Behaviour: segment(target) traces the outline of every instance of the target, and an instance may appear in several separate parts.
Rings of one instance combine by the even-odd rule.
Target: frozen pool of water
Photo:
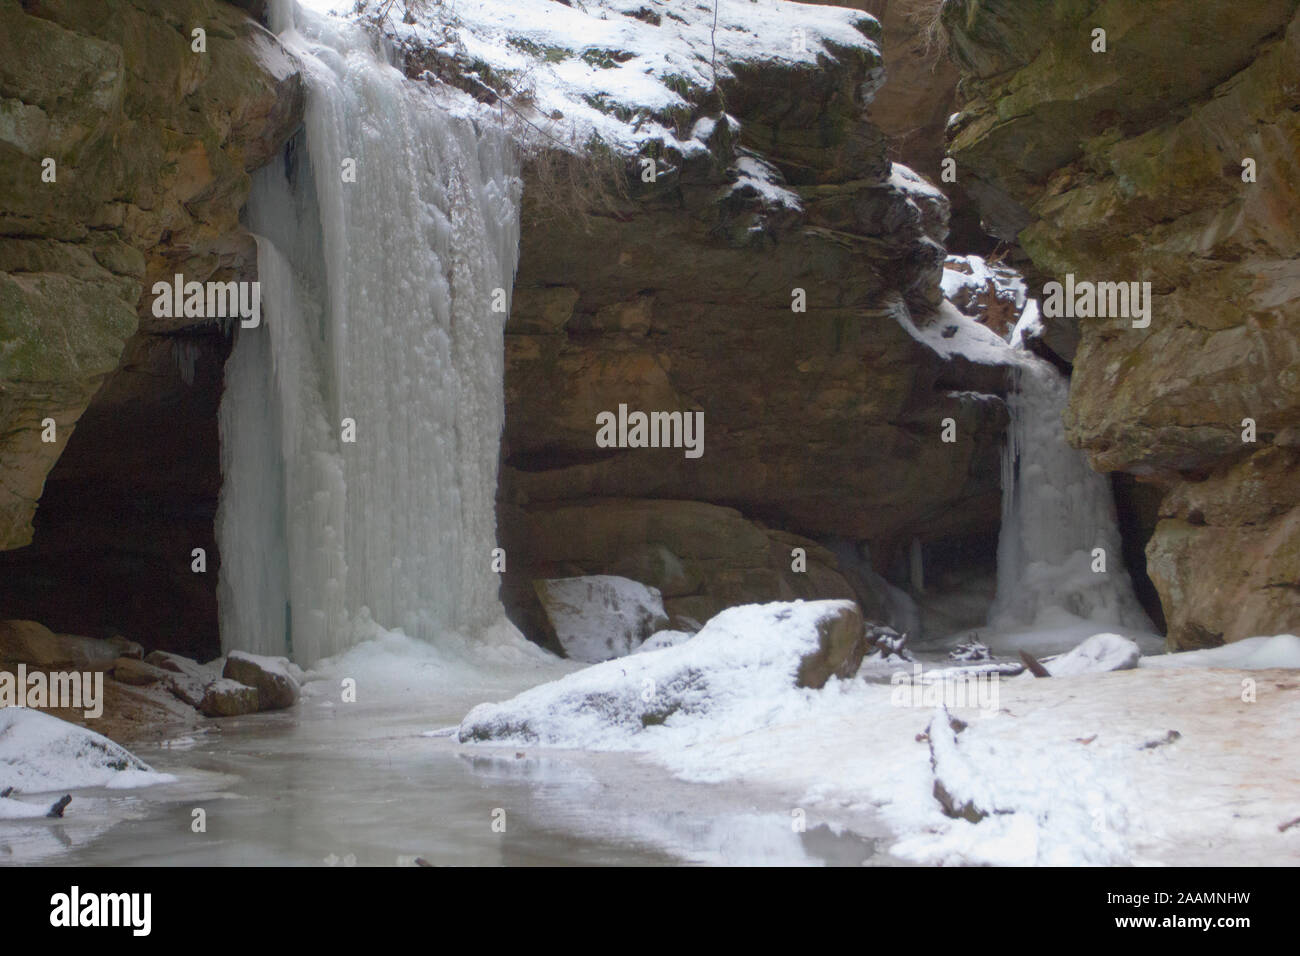
[[[213,722],[197,733],[134,749],[142,758],[179,781],[136,791],[78,791],[65,819],[0,822],[0,863],[46,863],[70,865],[412,865],[418,857],[432,865],[700,864],[889,865],[882,832],[867,819],[833,825],[812,817],[797,828],[788,799],[743,788],[682,783],[632,755],[466,747],[447,736],[429,736],[430,723],[391,709],[330,707],[310,698],[293,711]],[[194,833],[195,810],[204,810],[206,832]]]

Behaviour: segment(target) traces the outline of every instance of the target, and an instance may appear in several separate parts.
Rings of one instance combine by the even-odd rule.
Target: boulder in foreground
[[[460,724],[460,741],[512,740],[593,749],[636,747],[635,738],[651,727],[681,728],[707,713],[709,728],[734,727],[739,733],[759,725],[772,714],[774,700],[804,688],[820,688],[833,676],[848,677],[857,671],[864,649],[862,619],[855,602],[838,600],[747,605],[722,611],[690,640],[657,651],[604,662],[531,689],[508,701],[475,707]]]
[[[158,773],[121,746],[101,735],[37,710],[15,707],[0,708],[0,792],[10,787],[20,794],[103,786],[116,789],[142,786],[175,780],[171,776]]]

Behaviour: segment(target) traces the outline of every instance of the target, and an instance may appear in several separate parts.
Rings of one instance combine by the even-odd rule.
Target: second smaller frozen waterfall
[[[1010,418],[1002,472],[1002,522],[999,540],[997,596],[990,614],[990,626],[1002,629],[1050,627],[1061,622],[1061,611],[1104,627],[1123,627],[1150,630],[1151,624],[1138,603],[1122,559],[1122,544],[1109,480],[1090,468],[1083,453],[1067,444],[1062,417],[1068,398],[1069,381],[1050,364],[1025,352],[1013,372],[1014,386],[1008,400]],[[1099,553],[1106,570],[1097,571]]]

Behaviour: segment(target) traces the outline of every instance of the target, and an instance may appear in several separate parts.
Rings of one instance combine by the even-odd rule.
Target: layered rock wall
[[[879,595],[852,585],[832,555],[808,539],[837,538],[867,544],[880,569],[917,537],[928,541],[996,531],[1000,496],[998,455],[1007,416],[1003,404],[976,396],[1006,389],[1001,371],[943,359],[908,333],[900,319],[926,323],[938,302],[949,210],[943,195],[894,172],[886,138],[866,117],[882,78],[878,56],[861,47],[819,57],[818,64],[730,62],[718,97],[701,96],[677,127],[685,139],[701,120],[711,124],[707,156],[661,153],[656,160],[672,171],[648,185],[629,162],[626,190],[598,204],[580,193],[556,197],[534,168],[525,184],[520,266],[506,339],[506,417],[498,524],[511,555],[504,593],[526,627],[532,614],[529,578],[558,574],[626,574],[662,589],[669,609],[700,620],[731,604],[796,597],[858,597],[871,616],[884,614]],[[597,447],[597,415],[628,410],[703,412],[704,455],[693,459],[678,449]],[[669,581],[632,573],[638,563],[687,569]],[[803,543],[817,574],[792,571],[791,550]],[[940,423],[951,416],[958,424],[956,444],[938,442]],[[749,177],[762,168],[786,200]],[[791,310],[796,290],[806,297],[806,311]]]
[[[1262,0],[1247,7],[1223,0],[1077,0],[1047,5],[1030,0],[949,0],[943,16],[962,75],[963,106],[949,145],[960,175],[999,238],[1020,243],[1044,279],[1152,283],[1150,327],[1113,317],[1057,320],[1047,334],[1050,345],[1075,363],[1067,431],[1099,470],[1126,473],[1164,492],[1157,525],[1147,547],[1148,570],[1161,595],[1174,647],[1193,647],[1300,627],[1300,558],[1294,534],[1300,511],[1295,475],[1300,411],[1300,6],[1295,0]],[[1096,51],[1097,30],[1104,30],[1105,52]]]
[[[4,0],[0,5],[0,552],[0,579],[0,603],[10,615],[38,617],[59,628],[122,630],[161,646],[193,650],[214,643],[216,554],[210,525],[219,481],[215,412],[225,346],[220,331],[192,320],[155,318],[151,286],[180,272],[188,281],[255,280],[255,244],[238,222],[252,170],[273,158],[299,120],[303,96],[296,67],[271,34],[237,6],[213,0]],[[204,576],[191,573],[191,551],[204,546],[210,559]]]

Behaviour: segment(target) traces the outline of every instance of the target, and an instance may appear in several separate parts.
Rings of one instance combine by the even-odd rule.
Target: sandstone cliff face
[[[1001,371],[943,360],[904,329],[899,316],[924,324],[938,302],[948,212],[942,195],[891,176],[887,139],[864,116],[880,81],[879,59],[857,48],[809,64],[732,62],[718,97],[702,95],[678,124],[683,139],[701,118],[713,122],[707,157],[664,151],[657,159],[671,171],[648,185],[629,161],[627,193],[600,204],[581,194],[554,196],[534,166],[526,176],[520,265],[506,338],[506,413],[499,518],[501,537],[511,555],[504,594],[528,618],[532,576],[621,573],[661,588],[670,610],[701,620],[730,604],[783,598],[858,596],[870,616],[884,616],[881,597],[849,582],[833,556],[807,538],[838,538],[868,543],[879,568],[915,536],[931,541],[975,532],[997,534],[999,457],[1005,406],[973,396],[1005,389]],[[601,449],[595,443],[597,414],[629,410],[703,412],[704,456],[688,459],[681,449]],[[747,178],[755,167],[766,167],[788,202]],[[791,572],[794,542],[803,543],[816,573]],[[936,440],[947,416],[959,423],[956,445]],[[791,311],[796,288],[807,296],[806,312]],[[674,569],[666,581],[652,570],[661,564]],[[640,577],[626,564],[650,566]]]
[[[1129,473],[1166,491],[1146,557],[1167,614],[1171,645],[1187,648],[1300,627],[1300,561],[1294,540],[1300,502],[1295,476],[1300,404],[1300,6],[1295,0],[1260,0],[1248,8],[1218,0],[1039,3],[1028,0],[953,0],[943,14],[962,73],[963,108],[949,144],[961,177],[1001,239],[1020,242],[1043,278],[1152,282],[1153,300],[1150,328],[1109,317],[1056,322],[1048,344],[1075,363],[1067,430],[1099,470]],[[1095,28],[1106,30],[1106,53],[1091,51]],[[1243,161],[1253,159],[1258,181],[1243,182]]]
[[[832,5],[859,8],[875,17],[881,25],[881,48],[885,66],[885,80],[868,107],[868,119],[889,138],[889,157],[912,168],[936,183],[941,183],[946,146],[946,125],[956,108],[956,89],[960,73],[948,52],[947,38],[940,21],[941,0],[843,0]],[[980,227],[978,207],[973,203],[960,182],[942,182],[951,206],[948,248],[965,253],[986,253],[993,249],[996,243]],[[830,4],[832,0],[797,0],[804,3]]]
[[[270,160],[299,121],[302,89],[294,65],[272,35],[236,6],[214,0],[34,0],[20,4],[4,0],[0,13],[0,551],[31,545],[38,499],[60,501],[50,525],[29,548],[0,556],[0,600],[12,613],[27,613],[64,627],[85,623],[73,608],[101,605],[105,621],[180,650],[212,639],[216,558],[210,523],[218,484],[215,403],[225,345],[212,329],[180,330],[190,320],[154,318],[150,287],[176,273],[197,281],[256,278],[254,244],[238,223],[252,169]],[[190,550],[202,546],[210,556],[207,575],[190,573]],[[41,498],[51,471],[67,448],[51,497]],[[206,53],[192,50],[194,28],[205,30]],[[55,420],[55,442],[42,441],[45,419]],[[53,160],[53,182],[42,179],[46,159]],[[148,595],[133,593],[147,580],[157,587]]]

